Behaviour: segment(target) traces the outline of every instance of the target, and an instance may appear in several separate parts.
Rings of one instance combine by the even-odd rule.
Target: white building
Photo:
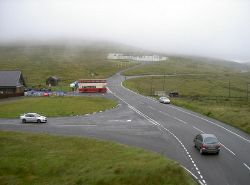
[[[141,61],[163,61],[168,59],[168,57],[161,57],[157,55],[143,56],[133,56],[125,55],[121,53],[109,53],[107,57],[107,59],[116,60],[126,60]]]

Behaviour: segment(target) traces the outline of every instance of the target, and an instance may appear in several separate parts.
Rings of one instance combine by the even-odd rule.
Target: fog
[[[193,55],[204,56],[227,59],[238,61],[250,62],[250,0],[244,0],[31,0],[0,0],[0,43],[24,41],[24,40],[35,41],[50,41],[62,39],[71,40],[91,39],[112,41],[151,50],[157,52],[163,52],[171,54]]]

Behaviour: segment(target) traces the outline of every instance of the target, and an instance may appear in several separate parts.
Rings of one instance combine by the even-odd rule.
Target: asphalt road
[[[92,137],[114,141],[151,150],[159,153],[179,162],[184,167],[202,184],[217,185],[245,185],[250,184],[250,139],[249,135],[225,124],[190,111],[171,105],[164,105],[150,98],[139,95],[123,87],[121,83],[125,78],[117,74],[108,79],[109,89],[109,95],[119,99],[119,104],[117,108],[94,114],[84,116],[57,118],[49,118],[48,124],[21,124],[19,119],[0,119],[0,130],[28,131],[35,132],[68,135],[72,135]],[[201,132],[212,133],[216,135],[221,142],[223,146],[219,155],[200,155],[193,145],[193,138]]]

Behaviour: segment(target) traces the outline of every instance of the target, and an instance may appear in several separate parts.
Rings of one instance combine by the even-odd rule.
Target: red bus
[[[107,82],[106,79],[81,79],[79,80],[78,81],[78,90],[79,92],[94,93],[98,92],[101,93],[105,93],[107,91],[106,84],[107,86]]]

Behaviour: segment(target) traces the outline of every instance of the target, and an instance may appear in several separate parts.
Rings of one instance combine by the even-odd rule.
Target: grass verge
[[[231,62],[219,60],[212,59],[198,58],[192,57],[194,58],[188,57],[174,57],[174,56],[169,58],[169,59],[165,61],[155,62],[151,64],[138,66],[138,67],[128,70],[126,70],[123,74],[128,76],[135,75],[145,75],[156,74],[160,75],[169,74],[211,74],[232,73],[239,72],[244,69],[245,70],[250,70],[249,66],[243,64],[239,64]]]
[[[141,149],[134,148],[123,145],[91,139],[72,137],[53,136],[37,134],[22,133],[6,132],[0,131],[0,180],[1,184],[49,184],[54,185],[58,184],[62,185],[66,184],[103,185],[123,185],[127,184],[132,185],[187,185],[196,184],[193,180],[177,163],[167,159],[157,154],[145,151]]]
[[[36,112],[49,117],[62,116],[83,115],[89,113],[106,110],[111,108],[117,105],[115,100],[108,99],[100,97],[27,97],[11,101],[0,102],[0,118],[17,118],[20,114],[28,112]]]
[[[235,74],[230,76],[224,75],[191,76],[181,76],[163,77],[148,77],[132,79],[128,80],[123,83],[126,87],[134,91],[147,96],[154,96],[154,91],[164,91],[169,92],[174,91],[178,91],[181,96],[180,98],[170,100],[175,104],[216,119],[240,129],[250,134],[250,93],[247,93],[247,87],[249,76],[246,72],[245,74]]]

